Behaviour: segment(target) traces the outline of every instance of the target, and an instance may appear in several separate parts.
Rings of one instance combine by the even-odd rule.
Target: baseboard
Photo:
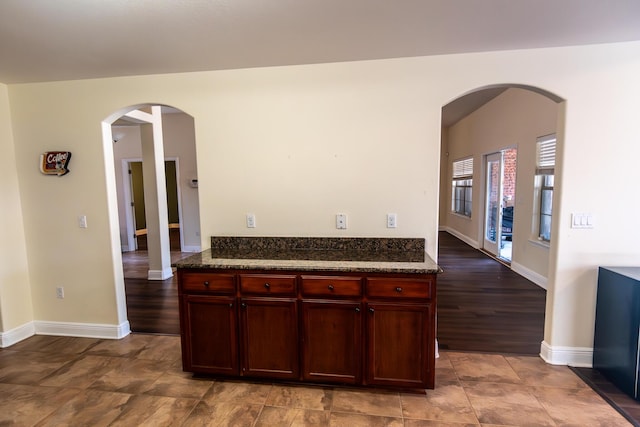
[[[466,243],[476,249],[479,249],[480,246],[478,241],[474,240],[463,234],[454,229],[445,226],[440,229],[443,231],[445,231]]]
[[[172,267],[169,267],[162,270],[149,270],[148,273],[148,280],[165,280],[173,276],[173,272],[171,268]]]
[[[593,348],[577,347],[551,346],[544,341],[541,344],[540,357],[548,363],[554,365],[567,365],[575,367],[579,367],[592,368],[593,362]]]
[[[6,348],[34,335],[35,333],[35,327],[34,322],[29,322],[25,324],[5,332],[0,332],[0,348]]]
[[[184,246],[182,250],[184,252],[191,252],[198,253],[202,251],[201,248],[201,246]]]
[[[547,278],[539,274],[516,262],[511,262],[511,269],[522,276],[531,281],[543,289],[547,290]]]
[[[35,321],[35,334],[42,335],[65,336],[110,339],[120,339],[130,334],[130,326],[128,320],[119,325],[75,323],[67,322],[55,322]]]

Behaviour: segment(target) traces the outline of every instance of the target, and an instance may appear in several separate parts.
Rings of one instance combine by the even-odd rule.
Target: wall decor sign
[[[48,175],[52,175],[63,176],[69,172],[68,166],[71,156],[71,152],[65,151],[52,151],[41,154],[40,159],[40,169],[43,174]]]

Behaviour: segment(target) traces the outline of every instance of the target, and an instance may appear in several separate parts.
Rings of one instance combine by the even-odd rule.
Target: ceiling
[[[640,0],[297,0],[0,0],[0,82],[8,84],[137,75],[390,58],[515,49],[521,49],[640,40]]]

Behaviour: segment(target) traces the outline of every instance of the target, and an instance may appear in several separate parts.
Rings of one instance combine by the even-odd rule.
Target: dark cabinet
[[[435,347],[435,306],[432,301],[434,280],[422,280],[396,279],[390,278],[368,278],[366,285],[366,294],[369,301],[367,305],[367,383],[374,385],[400,386],[411,388],[433,388],[434,381]]]
[[[430,375],[433,375],[433,369],[429,366],[430,350],[434,348],[430,342],[430,336],[426,327],[430,315],[428,307],[410,304],[369,303],[367,307],[367,332],[368,346],[367,351],[368,357],[367,384],[400,386],[414,388],[423,388],[428,386]]]
[[[240,314],[241,335],[243,347],[242,370],[244,375],[256,377],[285,378],[298,379],[298,338],[296,301],[264,298],[242,298]]]
[[[640,346],[640,267],[599,267],[595,323],[593,367],[598,370],[615,384],[624,392],[640,401]]]
[[[293,271],[256,271],[221,269],[196,269],[182,268],[178,270],[183,366],[186,371],[235,377],[241,376],[353,385],[370,385],[408,389],[434,388],[435,340],[435,274],[369,274],[365,277],[354,273],[337,273],[328,272],[312,274]]]
[[[362,359],[363,350],[362,293],[362,277],[305,275],[301,277],[302,333],[302,342],[303,380],[333,383],[356,384],[361,383],[363,366]]]
[[[216,374],[231,375],[239,374],[238,361],[237,320],[235,298],[198,295],[188,295],[183,298],[182,304],[183,318],[183,344],[182,348],[184,369],[188,371]]]
[[[302,301],[302,307],[303,329],[302,333],[303,379],[308,381],[331,382],[350,384],[357,384],[361,382],[362,368],[362,315],[360,302],[338,301]]]

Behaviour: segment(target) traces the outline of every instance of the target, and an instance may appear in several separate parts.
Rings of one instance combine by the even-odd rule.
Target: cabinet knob
[[[395,290],[396,292],[401,293],[403,289],[400,287],[396,287]]]
[[[359,307],[356,307],[355,310],[356,313],[359,313],[361,311]]]
[[[246,303],[242,303],[241,306],[242,308],[246,308]]]
[[[373,309],[375,308],[369,307],[369,309],[368,309],[370,313],[374,313],[375,310]]]
[[[331,283],[329,286],[328,284],[328,289],[331,291],[335,290],[334,289],[334,287]]]
[[[209,286],[209,282],[208,281],[204,281],[203,284],[206,288],[207,287]]]
[[[270,284],[269,283],[265,283],[264,286],[267,290],[268,289],[270,288]]]
[[[232,308],[233,307],[233,303],[229,303],[229,307]]]

